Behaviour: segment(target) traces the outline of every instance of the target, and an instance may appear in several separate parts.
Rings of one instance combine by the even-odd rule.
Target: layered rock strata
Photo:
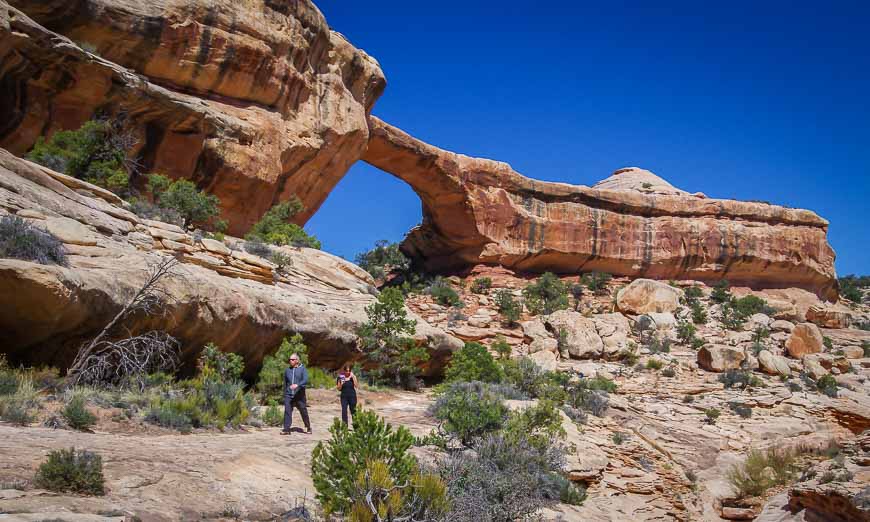
[[[19,156],[29,151],[38,137],[77,127],[91,118],[122,116],[139,141],[131,155],[139,160],[143,172],[160,172],[175,178],[188,178],[219,197],[232,234],[243,234],[269,207],[296,194],[307,208],[295,218],[301,225],[316,211],[353,162],[358,161],[368,141],[367,115],[386,84],[378,63],[331,29],[311,1],[237,3],[226,0],[181,2],[173,1],[92,0],[60,1],[14,0],[0,5],[0,146]]]
[[[136,316],[122,326],[134,334],[159,328],[182,340],[185,360],[192,361],[205,342],[216,342],[222,349],[243,354],[251,369],[288,334],[301,333],[310,348],[311,363],[329,368],[360,357],[355,331],[366,319],[365,307],[374,302],[376,293],[371,276],[353,264],[318,250],[283,247],[291,262],[280,272],[270,261],[243,251],[235,242],[198,238],[173,225],[140,219],[122,207],[117,197],[97,187],[17,158],[0,148],[0,215],[15,214],[58,236],[68,253],[68,266],[44,265],[16,259],[0,259],[0,347],[15,361],[67,365],[82,342],[98,333],[147,279],[149,268],[171,254],[182,261],[161,284],[167,298],[161,314]],[[460,341],[411,314],[417,321],[417,340],[431,351],[426,373],[439,373]]]
[[[431,146],[376,118],[370,117],[371,139],[363,160],[409,183],[423,202],[423,223],[411,231],[403,242],[402,250],[432,271],[458,270],[481,263],[504,266],[523,271],[553,271],[564,273],[599,271],[634,277],[712,281],[727,278],[730,282],[758,288],[803,288],[829,299],[837,298],[834,253],[826,239],[828,222],[810,211],[765,204],[705,198],[702,194],[689,195],[647,171],[632,168],[620,170],[593,187],[538,181],[517,174],[507,163],[461,155]]]

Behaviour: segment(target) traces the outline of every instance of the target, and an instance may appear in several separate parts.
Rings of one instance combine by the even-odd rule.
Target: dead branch
[[[105,376],[108,364],[117,363],[128,369],[140,367],[147,362],[161,361],[169,355],[159,355],[154,352],[166,349],[174,344],[177,351],[178,341],[163,333],[173,341],[169,342],[159,337],[160,332],[150,332],[144,335],[115,341],[110,340],[117,327],[128,317],[136,313],[155,315],[162,312],[163,305],[169,300],[169,295],[159,283],[164,277],[173,275],[173,270],[179,262],[176,257],[167,257],[151,268],[145,282],[126,304],[92,341],[82,346],[68,372],[67,382],[72,386],[80,383],[85,372],[89,377]],[[112,354],[113,349],[120,353]],[[96,365],[93,369],[88,365]]]

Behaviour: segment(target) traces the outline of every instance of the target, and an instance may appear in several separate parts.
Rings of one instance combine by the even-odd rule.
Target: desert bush
[[[730,369],[725,372],[720,374],[717,378],[719,382],[723,384],[725,388],[739,388],[744,389],[748,387],[757,387],[763,384],[761,380],[750,372],[746,370],[738,369]]]
[[[258,236],[254,236],[249,239],[245,240],[243,248],[247,252],[265,259],[271,258],[273,254],[273,249]]]
[[[436,302],[442,305],[451,307],[461,305],[462,302],[458,294],[451,286],[447,280],[439,276],[437,276],[432,282],[426,290],[426,293],[432,296]]]
[[[568,406],[588,412],[599,417],[603,416],[609,406],[609,400],[608,393],[615,391],[616,386],[613,382],[606,379],[596,378],[594,379],[584,379],[571,383],[567,387],[567,400],[565,401]]]
[[[55,132],[48,140],[38,137],[33,149],[27,154],[27,158],[49,168],[100,186],[122,195],[128,193],[132,162],[127,157],[128,150],[137,142],[130,133],[124,132],[121,120],[91,120],[83,124],[79,129]]]
[[[266,243],[281,246],[288,245],[320,249],[322,245],[317,238],[305,232],[303,228],[288,221],[304,209],[304,204],[294,195],[290,200],[274,205],[264,214],[258,222],[254,224],[245,237],[247,241],[257,238]]]
[[[565,482],[558,479],[562,475],[564,467],[564,452],[555,444],[543,449],[523,438],[516,439],[497,435],[489,435],[476,442],[473,452],[454,452],[438,465],[439,474],[447,484],[452,507],[447,520],[458,522],[512,522],[520,520],[531,520],[540,508],[557,501],[570,494],[564,491]]]
[[[355,263],[368,272],[377,279],[384,278],[388,271],[395,269],[403,270],[409,268],[410,264],[410,260],[400,251],[398,243],[390,243],[385,240],[378,240],[372,249],[368,251],[359,253],[355,257]]]
[[[687,395],[684,395],[682,402],[688,404],[694,402],[694,396],[689,394],[685,394]]]
[[[505,423],[503,433],[506,438],[516,440],[527,439],[529,443],[544,449],[550,446],[555,440],[564,439],[566,433],[562,425],[562,418],[556,403],[549,400],[540,400],[537,404],[511,413]]]
[[[711,293],[710,298],[712,302],[721,304],[732,301],[733,297],[729,290],[730,286],[727,280],[721,280],[715,284]]]
[[[676,376],[676,374],[675,370],[672,366],[668,366],[668,367],[661,370],[661,374],[663,377],[672,378]]]
[[[198,367],[201,373],[214,375],[215,380],[222,382],[236,381],[240,379],[244,366],[243,358],[239,355],[231,352],[223,352],[213,343],[209,343],[204,346],[198,360]]]
[[[684,290],[684,301],[686,305],[691,306],[697,303],[703,295],[703,292],[700,286],[694,285],[689,287]]]
[[[746,320],[746,317],[739,313],[732,303],[733,302],[727,302],[722,304],[721,309],[722,316],[721,317],[721,321],[724,327],[730,330],[737,331],[742,330]]]
[[[662,361],[658,359],[651,358],[647,360],[646,365],[646,369],[653,370],[659,370],[663,367],[663,363]]]
[[[737,402],[730,402],[729,407],[734,413],[743,418],[750,418],[752,414],[752,408],[748,406],[741,404]]]
[[[5,354],[0,354],[0,396],[13,394],[17,391],[19,379],[17,372],[8,365],[7,359]]]
[[[291,256],[284,252],[279,250],[273,250],[269,259],[270,261],[276,265],[276,270],[280,273],[286,273],[293,263]]]
[[[278,426],[282,424],[283,418],[283,414],[280,409],[277,400],[271,399],[262,417],[264,423],[269,426]]]
[[[611,439],[615,445],[620,445],[628,440],[628,435],[622,432],[617,431],[612,434]]]
[[[499,312],[507,325],[512,326],[518,322],[522,313],[522,304],[516,300],[510,290],[502,289],[495,292],[494,299]]]
[[[700,303],[695,303],[691,305],[692,321],[695,324],[706,324],[708,319],[708,315],[706,311]]]
[[[446,486],[441,478],[431,473],[416,471],[411,475],[408,484],[399,484],[391,477],[389,468],[386,463],[380,460],[367,461],[364,470],[359,473],[355,481],[354,501],[348,516],[348,522],[368,522],[398,520],[442,520],[449,508]]]
[[[577,424],[586,424],[588,421],[588,414],[583,409],[577,408],[571,406],[566,404],[562,406],[562,410],[571,420]]]
[[[473,441],[484,434],[500,430],[508,418],[508,411],[501,397],[492,391],[489,387],[467,382],[455,382],[448,386],[438,397],[430,410],[431,414],[441,423],[440,427],[448,436],[456,439],[466,447],[470,447]]]
[[[177,430],[183,433],[189,433],[193,426],[193,419],[196,406],[193,402],[177,401],[165,401],[159,402],[154,406],[148,410],[145,416],[145,421],[156,425]]]
[[[545,376],[545,372],[531,359],[527,357],[522,357],[517,359],[512,359],[501,361],[502,368],[504,373],[504,382],[513,386],[529,397],[536,397]]]
[[[497,355],[500,360],[506,360],[510,358],[512,351],[511,345],[507,341],[504,336],[498,335],[495,339],[491,345],[491,349],[496,352]]]
[[[428,360],[428,354],[424,347],[417,346],[412,337],[416,329],[415,321],[407,318],[402,291],[396,288],[386,288],[380,294],[377,301],[365,308],[369,320],[357,331],[368,358],[374,365],[376,369],[372,371],[373,377],[379,381],[410,389],[419,388],[419,364]]]
[[[465,381],[476,381],[492,383],[502,382],[502,368],[498,365],[484,345],[476,342],[467,342],[459,351],[455,352],[445,372],[445,378],[446,382]]]
[[[707,422],[710,424],[714,424],[721,414],[720,410],[714,408],[710,408],[704,410]]]
[[[31,412],[31,409],[26,402],[11,396],[10,398],[4,398],[0,403],[0,419],[11,424],[21,426],[27,426],[36,420],[34,416]]]
[[[349,513],[358,498],[358,488],[356,482],[361,473],[365,473],[368,464],[377,461],[383,464],[385,473],[394,484],[402,486],[408,484],[417,467],[416,459],[408,451],[415,439],[406,428],[401,426],[395,429],[374,413],[366,410],[358,410],[354,418],[354,429],[350,430],[336,418],[329,430],[331,436],[328,441],[318,443],[312,453],[311,472],[318,500],[326,513]]]
[[[172,181],[167,184],[160,179],[162,175],[156,174],[150,174],[149,179],[153,184],[156,202],[161,207],[175,212],[181,217],[182,227],[195,227],[222,232],[226,229],[226,222],[219,219],[220,211],[220,201],[217,196],[198,190],[196,186],[191,180],[179,179]]]
[[[526,286],[523,290],[523,295],[527,309],[533,314],[543,314],[548,315],[558,310],[564,309],[568,307],[567,287],[554,273],[546,272],[533,283]]]
[[[727,474],[727,478],[730,484],[740,498],[760,496],[774,486],[787,484],[796,478],[798,470],[795,464],[795,453],[789,450],[772,447],[764,451],[755,449],[750,450],[743,462],[732,467]]]
[[[484,294],[488,293],[492,286],[492,279],[489,277],[477,277],[473,282],[470,288],[471,292],[478,294]]]
[[[75,395],[66,405],[63,410],[62,415],[64,419],[70,427],[76,430],[84,431],[90,429],[96,422],[96,416],[87,409],[85,402],[84,397],[80,395]]]
[[[586,286],[592,293],[599,294],[606,290],[608,282],[612,279],[612,275],[608,273],[598,272],[593,272],[582,275],[580,282]]]
[[[768,306],[765,300],[753,295],[747,295],[741,298],[733,300],[733,306],[737,313],[746,318],[758,313],[769,315],[775,314],[775,310]]]
[[[827,374],[819,378],[816,382],[816,386],[819,391],[828,396],[834,398],[838,397],[838,384],[835,378],[831,374]]]
[[[50,233],[36,226],[17,216],[5,215],[0,220],[0,258],[9,258],[30,261],[45,265],[54,264],[64,266],[68,265],[65,249],[62,242]]]
[[[101,457],[97,454],[86,450],[79,451],[73,448],[50,452],[46,461],[40,465],[34,479],[34,484],[38,487],[57,492],[69,492],[90,495],[104,495],[105,491]]]
[[[164,208],[159,205],[141,197],[134,197],[129,199],[130,209],[133,213],[142,218],[164,222],[181,226],[185,223],[180,213],[173,208]]]

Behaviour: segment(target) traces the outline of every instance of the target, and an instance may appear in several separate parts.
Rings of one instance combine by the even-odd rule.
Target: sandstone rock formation
[[[570,273],[600,271],[635,277],[713,281],[725,278],[734,284],[765,288],[800,287],[829,299],[837,298],[833,252],[826,239],[827,222],[812,212],[766,204],[713,199],[686,194],[635,169],[621,170],[594,188],[533,180],[516,173],[507,163],[455,154],[425,143],[376,118],[370,117],[371,139],[363,160],[408,182],[423,201],[423,223],[410,232],[401,249],[431,270],[460,269],[481,263],[505,266],[520,270]],[[632,180],[646,179],[638,189]]]
[[[232,234],[244,233],[271,205],[296,194],[306,206],[306,211],[295,218],[301,225],[311,216],[366,147],[369,135],[366,116],[386,85],[378,63],[330,28],[320,12],[309,0],[240,4],[226,0],[189,2],[112,0],[42,1],[14,0],[0,2],[0,146],[19,156],[28,151],[39,136],[77,127],[95,116],[125,115],[139,142],[135,152],[146,172],[160,172],[175,178],[188,178],[219,197]]]
[[[361,355],[356,345],[355,329],[367,319],[363,308],[375,300],[372,277],[355,265],[319,250],[283,247],[292,262],[280,273],[269,261],[240,250],[237,246],[206,239],[200,241],[174,225],[142,220],[118,205],[117,197],[97,187],[15,157],[0,148],[0,214],[17,214],[40,226],[57,232],[69,253],[69,267],[42,265],[20,260],[0,258],[0,347],[14,359],[61,365],[69,363],[80,343],[100,331],[146,278],[148,267],[168,255],[179,255],[182,262],[173,277],[165,279],[164,288],[170,298],[164,315],[136,317],[132,324],[123,325],[134,333],[161,328],[182,340],[186,359],[191,361],[205,342],[214,341],[222,348],[244,354],[250,369],[257,367],[266,350],[275,349],[284,335],[300,332],[311,348],[311,361],[330,368]],[[418,318],[417,337],[431,347],[428,373],[437,373],[461,342]]]

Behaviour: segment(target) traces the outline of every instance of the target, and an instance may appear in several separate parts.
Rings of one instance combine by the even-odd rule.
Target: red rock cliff
[[[232,233],[243,233],[270,206],[296,193],[307,208],[296,220],[303,224],[320,206],[330,191],[362,153],[368,140],[367,115],[386,83],[378,63],[331,30],[319,10],[309,1],[258,0],[241,4],[227,0],[190,1],[78,0],[70,1],[0,0],[0,146],[19,156],[29,151],[38,136],[76,127],[96,115],[125,112],[140,138],[137,151],[146,170],[191,179],[220,198]]]
[[[537,181],[521,176],[506,163],[456,154],[422,142],[374,117],[370,117],[371,139],[363,160],[408,182],[423,201],[423,223],[409,233],[401,249],[431,270],[453,270],[480,263],[501,265],[519,270],[569,272],[603,271],[621,275],[665,279],[728,280],[733,283],[762,288],[796,287],[809,289],[826,298],[836,298],[835,255],[826,238],[828,222],[810,211],[765,204],[705,198],[702,194],[691,195],[676,188],[651,173],[636,168],[622,169],[593,187]]]

